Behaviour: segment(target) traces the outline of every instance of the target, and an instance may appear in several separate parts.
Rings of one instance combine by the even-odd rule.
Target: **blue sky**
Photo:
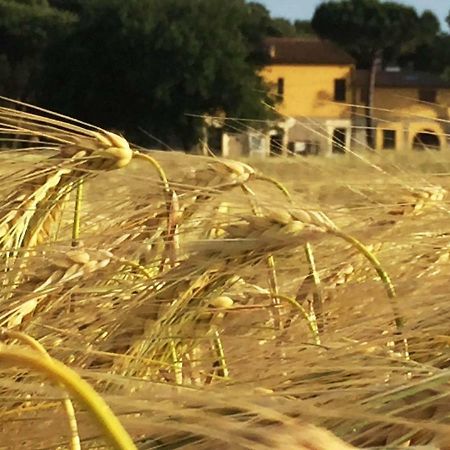
[[[310,19],[316,6],[321,3],[321,0],[255,0],[263,4],[271,11],[273,16],[284,17],[292,19]],[[445,18],[449,12],[450,8],[450,0],[404,0],[398,2],[413,6],[421,13],[424,9],[430,9],[440,18],[443,24]]]

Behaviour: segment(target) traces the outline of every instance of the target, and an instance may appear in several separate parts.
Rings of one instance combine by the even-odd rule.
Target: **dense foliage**
[[[75,20],[75,16],[67,12],[56,9],[50,6],[46,0],[0,0],[0,92],[19,99],[32,100],[36,93],[36,85],[42,65],[43,54],[49,45],[60,38],[63,33],[68,33]]]
[[[119,127],[137,140],[140,128],[167,141],[176,134],[186,149],[195,141],[195,119],[185,114],[214,114],[224,110],[228,115],[261,118],[267,113],[261,101],[266,99],[266,89],[257,73],[257,67],[250,57],[251,47],[243,31],[252,19],[242,0],[224,2],[220,0],[196,0],[188,2],[181,0],[92,0],[83,3],[79,16],[79,27],[50,49],[46,75],[45,104],[107,127]],[[254,45],[259,45],[263,34],[254,38]],[[64,86],[64,90],[52,89],[52,86]]]
[[[396,62],[397,58],[402,54],[415,49],[418,45],[431,42],[440,30],[439,22],[432,12],[426,10],[420,17],[414,8],[393,2],[381,2],[377,0],[344,0],[340,2],[329,1],[322,3],[316,10],[312,22],[313,28],[319,35],[337,42],[346,48],[356,59],[360,67],[369,68],[376,54],[382,52],[386,63]]]
[[[38,104],[126,133],[134,140],[150,146],[149,136],[153,135],[170,144],[188,148],[197,140],[200,121],[192,116],[217,113],[250,118],[266,118],[271,115],[263,103],[269,101],[268,88],[258,74],[258,69],[266,63],[261,44],[265,36],[302,36],[317,33],[340,43],[356,57],[360,66],[369,67],[378,52],[384,53],[384,61],[450,75],[449,35],[442,32],[435,16],[429,11],[419,16],[414,9],[396,3],[373,0],[347,0],[323,3],[317,9],[312,22],[272,18],[266,8],[258,3],[241,0],[127,0],[0,0],[0,94]]]
[[[319,36],[335,41],[353,55],[359,68],[370,69],[370,77],[369,88],[366,100],[367,110],[366,133],[369,146],[374,147],[372,115],[371,111],[373,104],[376,74],[381,65],[400,64],[418,69],[430,70],[429,58],[423,59],[425,50],[432,48],[437,52],[445,51],[445,37],[441,34],[439,21],[431,11],[426,11],[420,16],[413,7],[394,2],[381,2],[377,0],[343,0],[338,2],[334,1],[327,1],[320,4],[315,11],[312,21],[312,27]],[[444,60],[434,65],[435,71],[444,72]]]

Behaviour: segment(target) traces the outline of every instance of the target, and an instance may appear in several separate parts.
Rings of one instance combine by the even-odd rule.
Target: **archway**
[[[414,135],[413,144],[413,149],[420,151],[426,150],[428,149],[438,151],[441,149],[441,145],[439,137],[433,130],[426,129]]]

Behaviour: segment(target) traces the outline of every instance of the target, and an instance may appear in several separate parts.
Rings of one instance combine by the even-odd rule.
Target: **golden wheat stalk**
[[[102,130],[93,130],[76,126],[60,119],[2,107],[0,111],[0,134],[16,134],[40,138],[53,144],[52,150],[57,150],[57,154],[48,158],[42,168],[35,169],[20,177],[13,190],[0,205],[0,248],[12,254],[21,248],[33,246],[40,241],[40,235],[44,232],[48,235],[52,225],[56,220],[55,215],[62,200],[79,180],[92,175],[99,171],[123,168],[132,160],[132,152],[127,141],[118,135]],[[52,115],[50,111],[42,111]]]
[[[49,357],[45,357],[32,351],[26,351],[19,347],[13,346],[0,345],[0,361],[10,365],[16,365],[28,369],[28,368],[46,375],[51,379],[64,386],[67,390],[75,395],[82,401],[98,422],[113,447],[118,450],[132,450],[136,448],[131,438],[103,399],[93,390],[91,386],[80,377],[73,371],[63,364]]]
[[[113,256],[110,251],[79,248],[76,249],[62,247],[51,252],[45,252],[39,258],[36,252],[31,263],[22,268],[21,278],[24,280],[20,286],[20,293],[0,302],[0,325],[9,329],[15,328],[21,325],[25,318],[30,318],[36,310],[49,302],[52,294],[64,289],[69,290],[78,280],[92,276],[109,265]],[[28,292],[28,296],[23,293]]]
[[[66,392],[64,392],[63,405],[65,409],[68,421],[70,433],[71,433],[70,446],[70,450],[81,450],[81,445],[75,411],[72,402]],[[13,331],[5,329],[0,329],[0,338],[17,340],[28,346],[39,353],[45,358],[51,361],[51,358],[43,346],[36,340],[27,334],[17,331]]]

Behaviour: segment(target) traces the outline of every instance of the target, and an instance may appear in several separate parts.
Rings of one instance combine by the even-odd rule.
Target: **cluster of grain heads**
[[[440,186],[434,186],[418,189],[410,189],[408,195],[403,196],[395,208],[390,210],[388,214],[396,216],[421,215],[426,208],[438,205],[444,200],[447,194],[446,190]]]
[[[6,275],[0,307],[0,324],[10,329],[21,329],[38,336],[62,360],[88,372],[106,394],[113,393],[126,411],[140,411],[130,419],[139,422],[143,413],[124,397],[139,385],[165,382],[211,389],[258,377],[272,387],[290,390],[285,397],[315,399],[321,413],[328,412],[327,401],[337,404],[350,374],[335,368],[357,361],[364,381],[364,358],[353,335],[358,333],[371,342],[374,332],[389,329],[373,347],[385,349],[387,340],[393,341],[389,308],[376,319],[348,311],[349,322],[356,317],[362,322],[336,326],[329,318],[326,301],[351,279],[374,281],[374,277],[360,276],[354,260],[346,262],[345,256],[363,255],[378,272],[394,307],[394,316],[398,329],[403,332],[403,322],[392,281],[374,254],[378,246],[368,247],[336,225],[317,205],[310,209],[293,202],[284,186],[241,162],[198,158],[187,176],[174,179],[166,175],[162,155],[133,152],[122,137],[91,127],[3,109],[0,114],[8,132],[39,139],[54,155],[16,177],[9,195],[0,206],[0,243],[9,259],[4,267]],[[63,205],[69,194],[86,178],[95,183],[95,174],[127,167],[132,159],[146,160],[158,174],[150,184],[143,165],[129,168],[134,180],[145,180],[148,192],[119,205],[114,199],[100,211],[105,224],[87,236],[74,232],[75,248],[53,242]],[[256,436],[241,436],[234,441],[236,449],[244,439],[248,448],[329,448],[347,448],[330,436],[323,442],[311,427],[295,424],[302,433],[294,434],[292,428],[274,429],[261,440]],[[386,367],[393,361],[381,360],[376,383],[355,380],[354,398],[362,401],[394,380],[395,370]],[[400,215],[419,214],[428,205],[441,202],[445,192],[438,189],[415,194]],[[351,440],[353,430],[337,426],[340,435]],[[364,235],[364,226],[354,221],[354,235]],[[295,385],[297,372],[305,377],[305,386]],[[289,313],[271,321],[270,312]],[[371,302],[362,294],[360,310]],[[165,427],[172,419],[173,408],[161,426]],[[95,204],[90,206],[91,216],[99,214]],[[216,448],[212,438],[203,448]],[[18,265],[13,265],[11,256],[20,256]],[[225,422],[223,417],[216,417],[218,427]],[[335,315],[345,315],[333,304]],[[326,423],[320,413],[315,423]],[[406,364],[405,359],[397,358],[395,364]],[[382,290],[374,283],[373,292]],[[406,368],[400,373],[404,382]]]
[[[445,205],[444,201],[447,196],[447,190],[440,185],[425,187],[413,187],[401,188],[402,192],[397,198],[393,205],[390,202],[386,207],[387,215],[382,219],[370,220],[371,224],[377,226],[389,226],[389,227],[403,223],[406,219],[424,215],[425,213],[429,213],[437,209],[445,209]],[[379,236],[381,239],[383,236]],[[381,246],[380,242],[378,245]]]
[[[0,122],[7,117],[9,125],[8,132],[26,133],[27,131],[37,137],[42,136],[46,139],[59,144],[59,153],[43,162],[41,166],[21,176],[12,187],[13,190],[0,205],[0,247],[6,256],[17,256],[21,248],[28,249],[47,240],[55,230],[61,211],[62,206],[67,196],[79,181],[100,171],[125,167],[131,161],[132,152],[126,140],[112,133],[86,130],[81,136],[79,130],[65,129],[65,122],[50,121],[51,126],[46,127],[42,124],[43,118],[30,114],[2,109],[0,116]],[[15,128],[10,124],[14,121],[18,122]]]
[[[116,369],[119,373],[129,376],[155,376],[154,368],[142,368],[141,360],[178,361],[198,345],[193,329],[201,329],[203,334],[207,334],[207,330],[199,326],[203,321],[205,309],[212,298],[220,297],[240,279],[236,275],[241,268],[258,267],[272,255],[283,255],[306,243],[324,238],[329,234],[336,235],[351,243],[370,260],[380,274],[385,277],[385,282],[391,282],[373,255],[358,241],[342,232],[326,215],[320,212],[300,209],[269,208],[263,207],[258,215],[248,214],[242,215],[237,214],[227,219],[227,223],[217,226],[221,231],[202,240],[194,240],[186,247],[187,255],[171,270],[161,273],[150,283],[149,288],[139,294],[135,302],[141,306],[131,312],[128,321],[124,325],[124,329],[130,329],[131,322],[143,324],[139,331],[130,341],[130,346],[127,350],[128,359],[125,367],[121,362]],[[317,327],[311,326],[308,315],[298,301],[280,293],[272,293],[272,297],[302,313],[303,317],[307,319],[315,340],[317,343]],[[216,344],[217,353],[223,359],[222,351]],[[113,342],[120,338],[112,337]],[[346,275],[350,269],[345,268]]]
[[[275,209],[265,209],[258,215],[244,215],[234,218],[229,224],[225,224],[220,227],[222,231],[219,238],[195,242],[191,244],[201,260],[235,261],[240,264],[244,264],[249,261],[256,261],[269,255],[274,252],[286,250],[293,245],[299,245],[326,232],[326,229],[320,220],[311,219],[308,223],[304,221],[305,217],[312,218],[309,214],[303,211],[292,212],[279,208]]]
[[[110,170],[123,168],[129,164],[132,158],[133,154],[127,141],[122,137],[110,132],[104,131],[102,132],[94,132],[90,138],[74,138],[72,143],[61,147],[60,154],[61,158],[77,158],[84,157],[97,160],[92,164],[92,168],[88,163],[86,170]]]
[[[283,185],[275,180],[260,173],[247,164],[236,161],[214,159],[208,163],[206,168],[202,169],[192,169],[190,173],[180,182],[183,204],[182,208],[183,214],[183,220],[189,219],[195,212],[202,205],[223,193],[239,187],[248,192],[253,192],[248,189],[248,182],[260,180],[267,182],[273,185],[289,198],[289,194]]]
[[[24,274],[22,270],[27,263],[30,250],[38,245],[50,242],[55,238],[60,224],[65,202],[73,189],[80,187],[83,180],[104,171],[123,168],[129,164],[133,155],[128,143],[125,139],[117,135],[103,130],[80,126],[51,113],[45,117],[39,114],[2,107],[0,111],[0,134],[5,135],[5,139],[12,135],[14,139],[22,138],[24,142],[31,137],[38,141],[42,140],[42,148],[56,153],[40,162],[37,166],[27,172],[19,173],[15,178],[2,180],[10,186],[10,192],[0,204],[0,248],[3,258],[3,265],[2,269],[5,273],[4,294],[3,302],[11,296],[16,288],[22,283]],[[55,282],[62,282],[76,275],[79,268],[67,269],[63,275],[60,267],[43,285]],[[73,244],[78,241],[81,201],[81,196],[78,196],[77,209],[73,227]],[[94,267],[94,261],[89,265]],[[15,318],[12,323],[17,323]]]
[[[250,166],[242,162],[219,160],[212,160],[205,169],[193,170],[186,181],[191,180],[192,186],[209,187],[220,189],[230,188],[248,182],[255,174],[255,170]]]
[[[23,281],[20,285],[20,293],[11,296],[9,300],[0,303],[0,325],[10,329],[21,325],[24,320],[33,316],[38,308],[48,307],[55,292],[68,291],[77,282],[81,280],[85,282],[87,278],[96,276],[98,272],[109,265],[113,256],[111,252],[104,250],[78,248],[74,249],[70,248],[57,247],[40,253],[35,251],[32,256],[28,256],[27,265],[22,267],[21,277]]]

